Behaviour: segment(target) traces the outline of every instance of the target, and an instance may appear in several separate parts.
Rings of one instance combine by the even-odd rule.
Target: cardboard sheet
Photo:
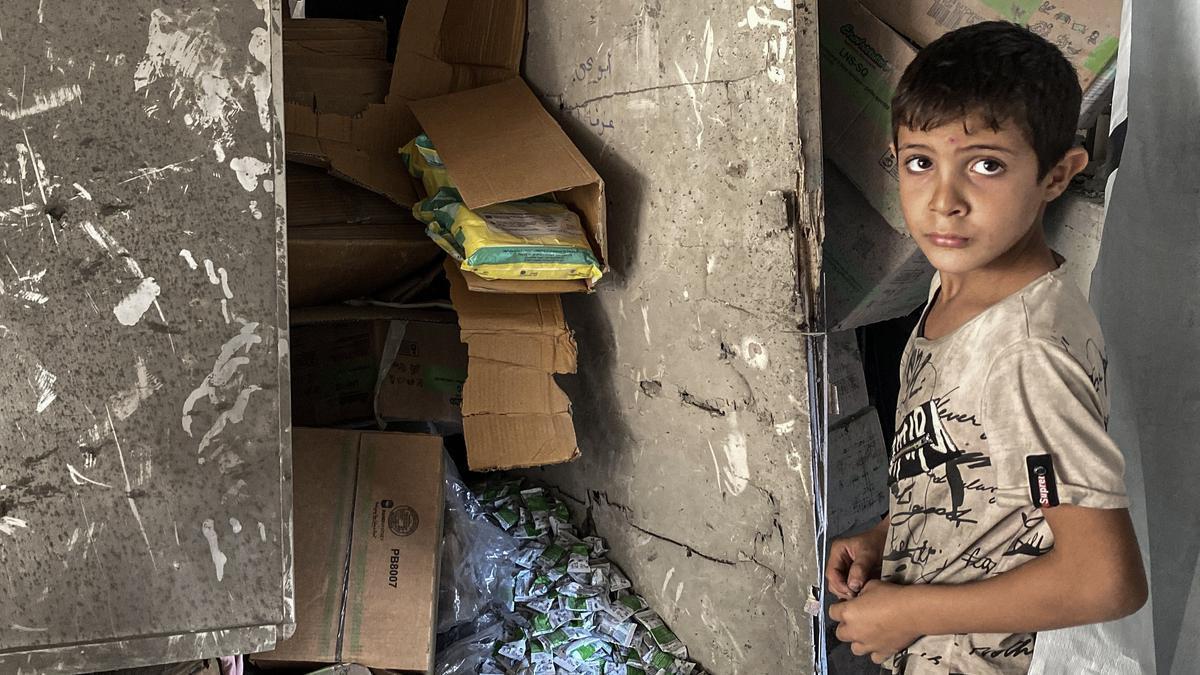
[[[286,168],[287,200],[287,225],[289,229],[314,225],[375,223],[373,224],[408,224],[416,228],[410,209],[401,206],[375,193],[329,175],[326,171],[289,161]]]
[[[387,31],[384,21],[314,18],[301,21],[288,19],[283,20],[283,44],[285,60],[295,54],[324,54],[369,59],[386,59]]]
[[[488,294],[471,291],[456,266],[448,261],[446,267],[451,286],[451,297],[459,316],[462,340],[468,345],[468,373],[463,392],[463,423],[469,464],[472,470],[482,471],[560,463],[576,458],[579,452],[568,398],[555,381],[554,374],[576,372],[576,345],[566,325],[558,295]]]
[[[834,426],[839,421],[855,415],[870,405],[862,358],[859,351],[856,335],[852,329],[828,334],[828,369],[831,388],[829,396],[829,425]]]
[[[283,33],[284,93],[285,101],[301,104],[321,113],[357,114],[370,104],[384,102],[393,68],[386,58],[387,33],[383,22],[328,19],[285,20]]]
[[[874,524],[888,510],[887,487],[887,464],[888,460],[876,409],[867,408],[829,429],[828,447],[830,484],[827,493],[827,529],[832,536],[839,536],[866,524]]]
[[[443,452],[441,438],[419,435],[308,429],[293,430],[295,528],[294,532],[297,623],[295,634],[272,651],[253,657],[257,663],[328,663],[353,662],[375,668],[424,673],[432,666],[443,509]]]
[[[342,224],[291,228],[288,238],[288,262],[289,304],[294,307],[319,305],[363,297],[401,282],[433,265],[442,252],[426,235],[418,222],[392,224]]]

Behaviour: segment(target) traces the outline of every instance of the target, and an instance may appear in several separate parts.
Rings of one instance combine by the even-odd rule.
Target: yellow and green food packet
[[[461,264],[461,268],[488,279],[587,280],[594,282],[600,279],[602,272],[578,216],[567,207],[548,197],[497,204],[472,210],[463,205],[461,196],[429,138],[423,133],[402,148],[400,154],[410,174],[421,180],[427,197],[413,205],[413,216],[426,225],[426,233],[440,247]]]
[[[421,134],[404,146],[400,151],[401,158],[410,174],[422,181],[426,196],[433,196],[442,188],[455,187],[440,157],[429,138],[425,134]]]
[[[461,268],[488,279],[588,280],[595,282],[601,278],[602,272],[577,215],[563,204],[547,202],[506,202],[473,210],[460,203],[452,203],[437,210],[438,219],[443,229],[449,231],[455,244],[463,249],[464,257]]]

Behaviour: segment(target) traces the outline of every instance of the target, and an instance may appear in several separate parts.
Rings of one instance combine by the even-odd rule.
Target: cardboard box
[[[1085,92],[1116,55],[1120,30],[1121,0],[915,0],[903,2],[892,0],[860,0],[864,6],[895,29],[923,47],[947,32],[963,26],[990,20],[1005,20],[1017,23],[1057,45],[1077,71],[1081,87]]]
[[[820,64],[823,148],[825,152],[892,227],[903,233],[905,229],[898,193],[898,167],[891,150],[891,100],[903,72],[918,51],[901,36],[854,1],[834,2],[825,1],[819,7]]]
[[[330,663],[353,662],[370,667],[425,673],[433,666],[443,501],[443,452],[441,438],[431,436],[297,428],[293,431],[294,559],[297,625],[295,633],[272,651],[253,657],[257,663]]]
[[[371,104],[355,115],[326,112],[311,105],[289,103],[285,110],[288,156],[292,159],[329,168],[331,172],[409,207],[421,197],[417,182],[410,177],[398,155],[399,148],[424,130],[435,144],[470,208],[552,193],[578,213],[602,266],[607,262],[606,214],[603,182],[519,76],[525,25],[524,3],[493,0],[457,4],[448,0],[411,0],[400,31],[394,67],[385,103]],[[591,290],[587,281],[487,281],[468,273],[466,280],[472,290],[508,293],[552,293]]]
[[[826,220],[823,253],[827,322],[830,331],[840,331],[908,314],[926,300],[933,269],[910,236],[896,229],[868,204],[864,197],[835,166],[826,160],[824,167],[824,189]]]
[[[347,224],[407,224],[416,228],[410,209],[402,207],[375,193],[329,175],[326,171],[289,161],[286,168],[287,202],[287,225],[289,229],[314,225]]]
[[[828,462],[829,484],[827,492],[827,532],[834,536],[861,529],[863,524],[877,522],[880,516],[888,510],[887,479],[888,454],[884,444],[877,411],[870,407],[830,428],[828,439]]]
[[[301,104],[322,113],[356,114],[372,103],[382,103],[388,91],[392,67],[386,59],[387,34],[384,22],[326,19],[312,19],[301,21],[285,20],[283,33],[284,95],[286,101]]]
[[[282,25],[284,56],[289,57],[295,54],[320,54],[372,59],[386,59],[387,41],[386,24],[382,21],[314,18],[301,21],[285,18]]]
[[[296,307],[318,305],[363,297],[395,285],[429,268],[442,255],[441,251],[425,233],[422,225],[411,219],[409,223],[315,225],[290,229],[288,235],[288,270],[289,306]]]
[[[376,420],[377,416],[387,421],[417,421],[453,425],[462,424],[462,393],[467,374],[467,349],[460,341],[454,315],[449,312],[419,312],[381,308],[330,307],[295,310],[291,316],[292,412],[296,425],[326,426]]]
[[[559,295],[489,294],[471,291],[455,265],[448,261],[446,266],[451,285],[451,298],[460,318],[461,338],[468,346],[468,375],[463,392],[463,426],[470,469],[482,471],[553,464],[571,460],[579,455],[569,399],[555,381],[554,374],[575,373],[577,358],[576,343],[566,325]]]
[[[835,426],[839,421],[855,415],[870,405],[862,359],[858,346],[857,337],[853,329],[838,332],[828,333],[828,355],[827,370],[830,382],[829,403],[829,426]]]

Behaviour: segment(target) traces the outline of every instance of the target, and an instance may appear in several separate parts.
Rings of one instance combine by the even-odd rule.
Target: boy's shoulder
[[[1082,363],[1095,355],[1088,352],[1104,353],[1104,341],[1100,326],[1085,296],[1068,275],[1067,268],[1063,265],[1032,282],[1024,288],[987,309],[980,317],[975,329],[962,336],[972,342],[959,353],[969,353],[975,361],[980,353],[989,355],[988,361],[1025,346],[1061,348]],[[939,280],[936,276],[931,284],[930,299],[934,296]]]
[[[1079,288],[1067,275],[1064,264],[1016,294],[1024,321],[1016,324],[1017,330],[1013,336],[1013,342],[1028,340],[1046,340],[1060,344],[1069,350],[1073,343],[1090,340],[1102,343],[1102,333],[1097,319],[1087,299]]]
[[[1082,365],[1089,368],[1092,362],[1105,360],[1103,335],[1097,319],[1088,301],[1076,284],[1067,276],[1065,266],[1060,266],[988,310],[991,315],[979,337],[986,343],[986,350],[994,358],[1027,347],[1065,352]]]

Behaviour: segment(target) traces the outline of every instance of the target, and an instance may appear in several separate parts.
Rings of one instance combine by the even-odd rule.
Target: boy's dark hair
[[[978,114],[994,130],[1009,121],[1025,133],[1038,158],[1040,180],[1058,162],[1074,143],[1082,95],[1075,71],[1056,46],[1017,24],[1000,21],[992,21],[967,26],[945,34],[921,50],[904,72],[892,101],[893,140],[897,140],[899,127],[925,131]]]

